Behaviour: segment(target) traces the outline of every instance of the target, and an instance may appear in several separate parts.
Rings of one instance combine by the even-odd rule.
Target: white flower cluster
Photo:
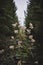
[[[22,65],[21,62],[21,60],[19,60],[17,64],[18,65]]]
[[[33,35],[29,35],[29,39],[33,39]]]
[[[10,38],[14,40],[14,36],[10,36],[12,37]]]
[[[29,35],[29,39],[32,40],[30,41],[34,43],[35,41],[35,39],[33,39],[33,35]]]
[[[18,30],[14,30],[14,33],[18,33]]]
[[[30,28],[29,30],[28,28],[27,31],[30,35],[31,31]]]
[[[22,41],[18,41],[18,46],[21,47],[21,45]]]
[[[0,54],[1,54],[5,51],[4,50],[5,49],[0,50]]]
[[[18,23],[14,23],[16,24],[12,24],[13,27],[16,27]]]
[[[22,43],[22,41],[18,41],[18,43]]]
[[[29,23],[29,28],[32,29],[34,28],[32,23]]]
[[[30,39],[32,40],[30,41],[34,43],[35,41],[35,39]]]
[[[14,46],[12,45],[8,47],[13,50],[14,48]]]
[[[34,28],[32,23],[29,23],[29,27],[30,29],[27,29],[27,33],[31,34],[31,28],[32,30]],[[29,39],[32,40],[30,41],[34,43],[35,41],[35,39],[33,39],[33,35],[29,35]]]

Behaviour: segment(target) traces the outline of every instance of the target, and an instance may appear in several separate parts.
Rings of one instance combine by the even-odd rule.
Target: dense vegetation
[[[27,13],[25,15],[25,26],[24,27],[20,26],[18,22],[19,22],[18,19],[17,15],[16,14],[17,8],[14,1],[12,0],[0,0],[0,65],[23,65],[21,64],[26,65],[43,65],[43,0],[28,0],[27,9]]]
[[[18,24],[18,18],[16,14],[16,11],[17,9],[15,5],[15,1],[14,3],[13,0],[0,0],[0,65],[14,65],[15,61],[14,63],[14,58],[11,56],[14,56],[14,50],[12,51],[13,50],[9,50],[9,46],[14,45],[14,41],[11,40],[15,38],[13,37],[16,37],[16,35],[14,31],[14,30],[18,28],[18,26],[17,28]],[[14,25],[16,25],[17,23],[17,26],[15,27],[14,29]]]
[[[34,58],[35,61],[38,61],[38,65],[43,65],[43,60],[42,62],[43,58],[43,50],[42,52],[43,48],[43,29],[42,31],[43,27],[43,0],[29,0],[30,2],[31,3],[27,5],[27,12],[25,20],[26,22],[25,23],[27,28],[29,29],[29,26],[28,26],[30,22],[32,23],[34,27],[31,34],[32,34],[35,40],[36,40],[36,45],[35,43],[36,49],[32,50],[35,52],[33,53],[35,55],[36,53],[36,56]],[[28,3],[29,3],[29,2],[28,1]],[[36,50],[37,51],[35,51],[35,50]],[[33,64],[34,64],[34,63],[33,62]]]

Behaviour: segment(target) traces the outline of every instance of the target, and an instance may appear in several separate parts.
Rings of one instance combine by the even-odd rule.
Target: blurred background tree
[[[43,31],[42,28],[43,30],[43,2],[42,4],[43,0],[30,0],[30,4],[28,1],[27,8],[27,13],[25,17],[25,23],[27,28],[29,29],[29,26],[28,26],[30,22],[32,23],[34,27],[31,34],[32,34],[34,38],[36,41],[36,42],[35,46],[37,47],[36,50],[38,50],[38,52],[36,51],[35,53],[35,49],[34,51],[35,54],[36,52],[36,57],[34,57],[34,61],[35,59],[39,62],[38,65],[43,65],[43,60],[42,62],[43,58],[43,50],[42,52],[43,48],[42,45],[43,47],[43,33],[42,35]],[[27,36],[28,36],[28,35],[27,34]],[[37,65],[37,64],[36,63],[36,65]]]
[[[15,2],[12,1],[14,0],[0,0],[0,65],[14,65],[15,62],[13,61],[17,59],[12,57],[14,57],[14,47],[15,43],[14,45],[14,40],[16,36],[16,30],[15,32],[16,28],[18,31],[18,18],[16,14],[16,10],[17,10],[15,3]]]

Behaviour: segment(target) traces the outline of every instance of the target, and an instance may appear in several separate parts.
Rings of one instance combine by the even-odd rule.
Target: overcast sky
[[[21,25],[23,25],[24,17],[25,17],[24,13],[24,9],[26,12],[27,6],[27,1],[29,0],[14,0],[17,7],[17,12],[18,18],[19,20]]]

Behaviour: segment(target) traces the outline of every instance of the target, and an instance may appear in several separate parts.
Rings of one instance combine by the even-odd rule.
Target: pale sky
[[[27,6],[27,1],[29,0],[14,0],[17,8],[17,11],[16,12],[21,25],[24,25],[24,20],[25,16],[24,13],[24,9],[26,12]]]

